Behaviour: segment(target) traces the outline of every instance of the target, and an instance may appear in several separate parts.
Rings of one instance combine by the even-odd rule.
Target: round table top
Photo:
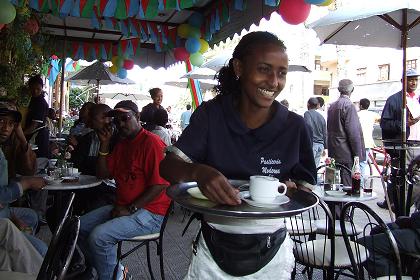
[[[358,201],[359,202],[367,201],[376,199],[377,197],[377,193],[375,192],[370,193],[372,194],[367,194],[362,191],[361,191],[359,195],[351,195],[347,194],[343,196],[332,196],[325,193],[323,186],[316,186],[314,192],[320,199],[321,199],[326,202],[334,202],[341,203]]]
[[[97,177],[89,175],[80,175],[79,180],[76,182],[66,183],[62,182],[57,184],[53,184],[47,185],[42,189],[46,190],[57,190],[62,191],[84,189],[95,187],[101,184],[102,180],[97,178]]]
[[[254,207],[248,204],[244,201],[238,206],[221,205],[208,200],[197,199],[191,196],[187,191],[190,188],[197,187],[197,182],[187,182],[170,186],[167,190],[168,196],[184,207],[192,211],[208,215],[245,218],[273,218],[293,216],[305,211],[317,205],[319,201],[317,197],[312,193],[299,190],[295,192],[289,197],[291,201],[273,208],[266,208]],[[248,181],[238,180],[229,180],[232,185],[237,188],[242,185],[248,183]]]
[[[0,271],[0,279],[17,280],[35,280],[37,276],[33,275],[19,272],[7,271]]]

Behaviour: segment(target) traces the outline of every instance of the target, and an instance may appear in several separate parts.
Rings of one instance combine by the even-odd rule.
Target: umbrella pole
[[[63,45],[62,63],[61,68],[61,75],[60,94],[59,121],[59,137],[61,137],[63,124],[63,110],[64,90],[64,80],[66,56],[66,38],[64,38]]]
[[[99,100],[99,79],[95,80],[97,81],[97,92],[96,101],[98,102],[95,102],[99,104],[100,103]]]
[[[407,137],[407,110],[406,103],[407,105],[406,94],[406,87],[407,83],[406,70],[406,62],[407,40],[407,33],[408,35],[407,26],[407,8],[402,11],[402,24],[401,43],[403,54],[403,64],[402,87],[402,117],[401,121],[402,129],[402,133],[401,137],[402,143],[402,150],[400,154],[400,165],[401,175],[400,179],[399,200],[400,204],[397,211],[397,216],[406,215],[410,213],[405,213],[406,203],[410,203],[406,199],[406,187],[407,189],[406,174],[407,172],[406,167],[407,143],[406,145]]]

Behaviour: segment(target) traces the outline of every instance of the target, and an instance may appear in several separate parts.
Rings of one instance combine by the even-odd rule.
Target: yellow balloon
[[[204,53],[209,49],[209,45],[208,42],[203,39],[199,39],[200,45],[200,47],[199,52],[203,54]]]
[[[190,30],[190,26],[187,24],[182,24],[178,26],[177,31],[178,36],[182,38],[187,38],[189,34]]]
[[[116,74],[118,71],[118,69],[116,65],[112,65],[109,69],[109,70],[112,74]]]
[[[328,6],[332,4],[334,0],[326,0],[322,3],[317,5],[320,6]]]

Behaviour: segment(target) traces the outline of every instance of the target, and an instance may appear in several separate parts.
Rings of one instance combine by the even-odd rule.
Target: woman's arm
[[[231,186],[226,177],[221,173],[215,169],[209,166],[185,161],[179,156],[169,152],[160,164],[160,172],[161,176],[170,182],[175,183],[192,181],[196,181],[202,193],[212,201],[222,204],[237,205],[241,203],[238,193],[239,191]]]

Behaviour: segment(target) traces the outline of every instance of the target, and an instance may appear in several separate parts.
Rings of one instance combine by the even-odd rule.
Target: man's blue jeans
[[[312,146],[314,158],[316,166],[317,168],[319,165],[323,150],[324,150],[324,145],[319,143],[313,143],[313,148]]]
[[[111,218],[112,205],[107,205],[90,212],[81,217],[81,224],[79,238],[79,242],[80,248],[84,251],[85,255],[98,272],[100,280],[111,280],[115,266],[117,262],[116,245],[120,240],[127,239],[137,236],[155,233],[159,231],[164,217],[160,215],[154,214],[144,209],[140,209],[130,216],[124,216],[112,219]]]

